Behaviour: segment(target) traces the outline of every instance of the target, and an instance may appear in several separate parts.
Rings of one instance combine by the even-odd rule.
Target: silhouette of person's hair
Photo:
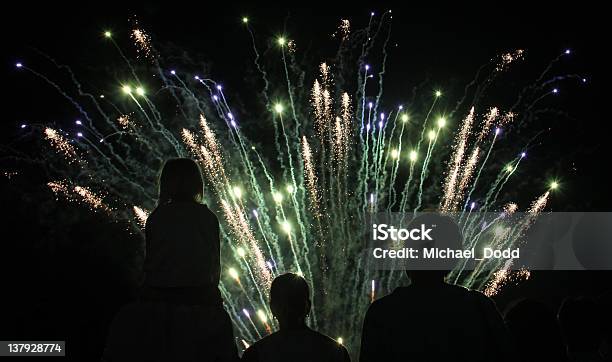
[[[603,360],[599,353],[599,349],[603,341],[603,329],[601,323],[602,314],[597,303],[593,299],[585,297],[567,297],[563,302],[559,309],[558,318],[567,348],[567,353],[571,360],[581,361],[583,360],[594,361]]]
[[[172,201],[191,201],[202,202],[203,192],[203,181],[201,172],[199,167],[194,160],[186,158],[175,158],[166,161],[161,171],[159,178],[159,196],[158,203],[163,204]]]
[[[505,320],[516,346],[520,361],[544,361],[553,361],[557,362],[567,361],[565,347],[561,336],[561,332],[554,311],[550,307],[543,303],[535,300],[526,299],[515,303],[508,308],[505,314]]]
[[[306,280],[297,274],[289,273],[276,277],[272,283],[270,291],[270,305],[272,313],[279,322],[280,330],[267,336],[250,346],[241,357],[243,362],[311,362],[315,361],[338,362],[350,362],[350,358],[346,349],[342,345],[330,338],[309,328],[306,324],[305,320],[311,308],[310,291]]]

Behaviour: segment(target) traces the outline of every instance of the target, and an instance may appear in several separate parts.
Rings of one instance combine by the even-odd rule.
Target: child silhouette
[[[115,318],[111,326],[104,356],[105,361],[236,361],[238,357],[230,319],[223,307],[218,285],[220,276],[220,256],[219,225],[216,216],[202,203],[203,181],[199,166],[191,159],[180,158],[167,160],[160,173],[158,205],[148,218],[145,226],[146,252],[144,267],[145,277],[139,300],[123,308]]]

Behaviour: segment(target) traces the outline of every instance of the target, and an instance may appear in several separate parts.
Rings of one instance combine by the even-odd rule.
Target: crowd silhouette
[[[145,274],[139,299],[121,309],[110,326],[103,358],[105,362],[126,361],[220,361],[273,362],[277,361],[350,362],[349,352],[342,344],[310,328],[306,322],[311,306],[310,289],[306,280],[297,274],[287,273],[274,278],[270,290],[270,308],[279,325],[279,330],[252,344],[239,356],[229,315],[225,312],[218,286],[220,274],[220,253],[219,224],[215,215],[202,203],[203,185],[202,175],[197,163],[189,159],[170,159],[164,165],[160,175],[158,205],[148,218],[145,228],[146,243]],[[566,362],[612,361],[610,330],[610,294],[605,294],[598,300],[581,297],[565,299],[557,314],[544,303],[534,300],[522,300],[509,307],[502,316],[491,299],[479,292],[445,283],[446,271],[407,271],[410,286],[396,288],[392,293],[371,303],[364,320],[358,361],[471,361],[555,361]]]

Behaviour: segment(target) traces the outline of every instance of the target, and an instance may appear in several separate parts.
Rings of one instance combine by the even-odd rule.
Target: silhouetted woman
[[[145,278],[139,301],[122,309],[111,326],[104,358],[110,361],[237,361],[237,353],[230,319],[223,307],[218,285],[220,276],[220,254],[219,225],[216,217],[202,202],[203,182],[199,166],[191,159],[169,159],[163,167],[159,181],[159,196],[158,205],[148,218],[145,226],[146,254],[144,266]]]

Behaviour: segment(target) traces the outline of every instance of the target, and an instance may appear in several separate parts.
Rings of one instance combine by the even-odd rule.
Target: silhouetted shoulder
[[[217,217],[216,215],[207,205],[203,204],[196,204],[198,205],[198,209],[205,215],[212,218],[217,219]]]
[[[145,223],[145,228],[153,223],[154,223],[157,218],[159,211],[158,213],[159,206],[155,207],[147,217]]]
[[[495,313],[498,313],[497,306],[495,302],[490,298],[485,295],[481,292],[476,290],[468,290],[466,289],[469,293],[472,298],[473,298],[483,306],[483,307],[492,309]]]
[[[314,339],[318,341],[318,342],[323,348],[328,349],[334,353],[343,354],[349,355],[345,347],[337,341],[325,335],[313,330],[310,330]]]
[[[173,202],[160,205],[155,208],[148,217],[146,224],[153,224],[157,222],[168,218],[172,219],[178,216],[182,219],[186,216],[193,220],[199,218],[203,218],[209,220],[218,220],[217,216],[207,207],[207,205],[195,202]]]
[[[395,302],[396,297],[392,297],[393,292],[392,294],[387,295],[380,298],[372,302],[369,306],[367,310],[367,314],[368,316],[372,316],[376,315],[381,312],[386,310],[386,306],[390,305],[391,304],[395,304],[396,300]]]
[[[466,288],[437,281],[433,283],[418,283],[405,287],[396,288],[392,293],[372,303],[365,316],[361,341],[360,362],[397,361],[506,361],[511,352],[504,324],[492,300],[479,292],[472,291]]]
[[[349,362],[350,358],[348,352],[345,347],[326,335],[320,333],[307,328],[303,329],[287,331],[278,331],[260,340],[248,348],[243,355],[242,361],[253,362],[291,361],[295,362],[304,361],[329,362]]]

